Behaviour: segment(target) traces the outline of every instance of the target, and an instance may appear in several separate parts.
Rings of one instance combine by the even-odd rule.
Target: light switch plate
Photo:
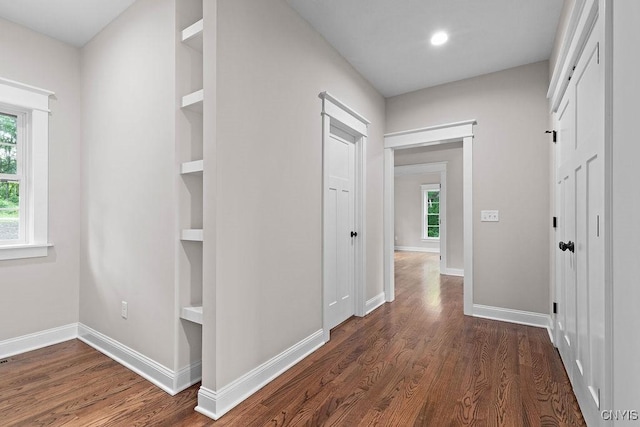
[[[482,210],[481,213],[481,222],[499,222],[499,211],[497,210]]]

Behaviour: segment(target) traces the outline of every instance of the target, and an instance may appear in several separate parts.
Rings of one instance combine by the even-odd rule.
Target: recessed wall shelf
[[[182,308],[180,317],[183,319],[202,325],[203,321],[203,310],[202,306],[189,306]]]
[[[201,175],[203,171],[203,160],[195,160],[197,161],[184,162],[181,166],[181,174],[185,175],[188,174],[192,174],[196,175],[197,174]]]
[[[181,108],[185,108],[201,113],[203,112],[204,91],[201,89],[187,95],[183,96]]]
[[[201,229],[186,229],[181,231],[181,240],[186,241],[202,242],[203,240],[203,230]]]
[[[186,28],[182,32],[182,42],[186,44],[199,52],[203,52],[203,21],[201,18],[200,20]]]

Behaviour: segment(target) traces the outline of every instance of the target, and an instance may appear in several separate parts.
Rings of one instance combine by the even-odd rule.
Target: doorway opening
[[[472,151],[473,127],[475,120],[459,122],[393,133],[385,135],[384,172],[384,286],[386,302],[392,302],[395,298],[394,260],[395,246],[395,216],[394,212],[395,198],[395,150],[432,146],[440,146],[444,144],[461,143],[463,155],[463,239],[464,243],[463,256],[463,269],[464,315],[472,315],[473,309],[473,210]]]

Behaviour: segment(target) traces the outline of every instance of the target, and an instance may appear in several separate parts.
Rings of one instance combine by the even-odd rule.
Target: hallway
[[[367,426],[371,425],[414,426],[483,425],[519,426],[585,425],[558,355],[549,340],[547,330],[476,318],[465,317],[462,313],[462,278],[439,275],[438,254],[397,252],[395,256],[396,268],[396,301],[384,305],[365,318],[352,318],[332,331],[331,341],[219,420],[215,425],[308,425]]]
[[[396,302],[381,307],[365,318],[352,318],[333,330],[331,341],[215,422],[193,411],[199,384],[172,398],[150,383],[77,340],[13,357],[0,367],[0,417],[10,425],[97,425],[232,426],[337,425],[445,426],[474,425],[526,426],[585,425],[558,355],[550,343],[546,330],[462,316],[462,278],[439,275],[437,254],[398,252],[396,258]]]

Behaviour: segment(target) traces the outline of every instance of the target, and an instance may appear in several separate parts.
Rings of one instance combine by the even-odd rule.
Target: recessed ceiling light
[[[448,38],[448,36],[446,32],[442,31],[438,32],[437,32],[432,36],[431,40],[431,44],[435,46],[438,46],[443,44],[447,42]]]

